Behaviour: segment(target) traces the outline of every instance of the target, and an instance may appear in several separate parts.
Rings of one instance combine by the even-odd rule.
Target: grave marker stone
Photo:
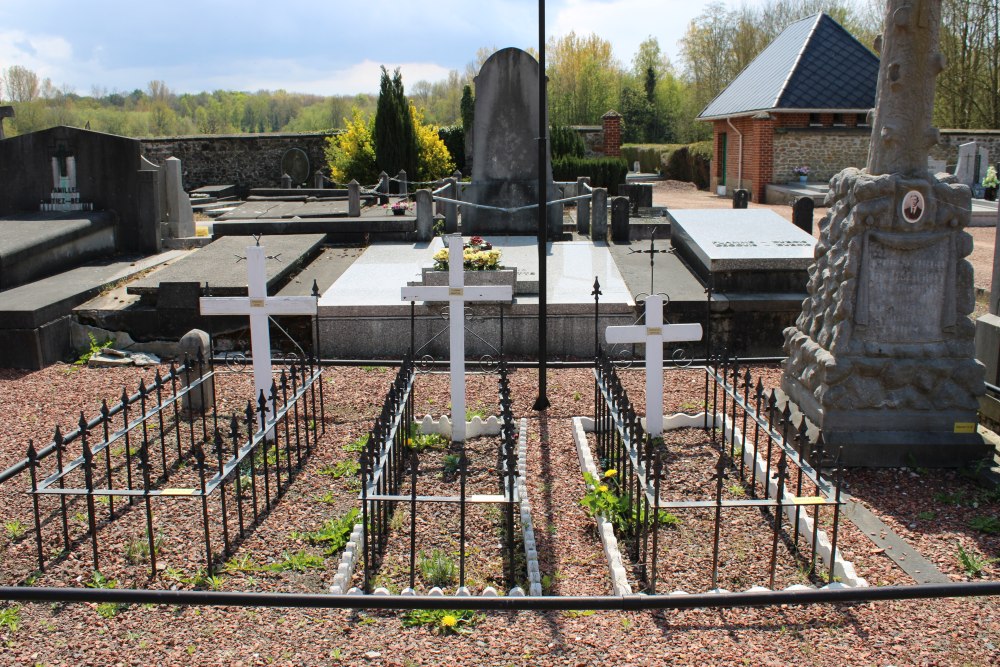
[[[538,62],[527,52],[514,48],[506,48],[493,53],[483,65],[475,81],[475,111],[472,180],[464,187],[465,199],[476,204],[506,209],[529,207],[516,211],[478,209],[470,206],[462,208],[462,225],[464,234],[536,234],[539,172],[538,147],[539,129]],[[547,227],[550,238],[556,238],[562,231],[562,205],[547,206]],[[544,170],[547,201],[559,200],[559,191],[552,178],[551,157],[547,149]]]
[[[282,156],[280,168],[282,174],[289,176],[293,185],[299,186],[305,183],[309,177],[310,173],[310,162],[307,154],[302,149],[293,147],[285,151]]]
[[[967,186],[942,182],[927,173],[927,150],[938,138],[932,124],[935,79],[943,63],[937,50],[941,3],[922,2],[920,12],[910,11],[910,0],[888,0],[877,97],[867,169],[845,169],[831,181],[828,210],[813,266],[809,269],[809,289],[796,325],[785,330],[786,360],[781,389],[822,433],[828,451],[840,453],[846,466],[960,466],[983,457],[987,450],[976,431],[978,398],[983,392],[983,367],[973,357],[973,269],[965,258],[972,252],[972,237],[962,229],[969,224],[971,203]],[[963,156],[979,155],[964,145]]]
[[[796,199],[793,205],[793,224],[808,234],[812,235],[814,223],[814,215],[815,203],[811,197],[801,197]]]
[[[246,247],[248,297],[201,297],[199,301],[201,315],[249,315],[255,392],[255,401],[263,391],[264,397],[269,397],[273,378],[269,326],[270,317],[276,315],[315,315],[317,311],[317,297],[267,296],[266,264],[267,258],[264,247],[259,245]]]
[[[614,243],[629,243],[629,226],[630,218],[629,199],[626,197],[613,197],[611,206],[612,210],[612,215],[611,238]]]
[[[477,286],[465,286],[464,281],[464,270],[462,258],[465,251],[461,235],[448,236],[449,262],[449,280],[447,286],[414,286],[401,288],[402,301],[447,301],[449,306],[449,363],[452,415],[452,442],[465,442],[465,321],[464,311],[466,302],[481,301],[511,301],[514,292],[509,285]]]
[[[195,224],[189,196],[183,189],[181,161],[175,157],[169,157],[164,162],[166,214],[171,236],[175,238],[185,238],[195,236]]]
[[[974,141],[959,146],[958,160],[955,174],[957,182],[970,186],[980,184],[988,166],[988,153],[985,147],[981,147]]]
[[[614,326],[606,328],[606,339],[609,344],[630,343],[645,343],[645,381],[647,433],[652,437],[661,437],[663,430],[663,344],[669,342],[684,342],[701,340],[703,333],[701,325],[696,323],[663,325],[663,297],[659,295],[650,295],[645,301],[645,325],[621,326]]]
[[[733,202],[733,209],[747,209],[750,196],[749,190],[743,188],[739,188],[734,191]]]

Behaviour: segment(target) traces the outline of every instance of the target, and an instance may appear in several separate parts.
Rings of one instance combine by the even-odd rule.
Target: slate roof
[[[773,110],[867,110],[874,107],[879,65],[878,58],[829,15],[820,13],[790,24],[698,116],[703,120]]]

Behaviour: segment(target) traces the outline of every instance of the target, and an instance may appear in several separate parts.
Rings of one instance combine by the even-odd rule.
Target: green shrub
[[[552,126],[550,129],[550,147],[552,160],[564,157],[570,157],[583,158],[585,151],[585,145],[579,133],[575,130],[568,126]]]
[[[581,158],[568,156],[553,160],[553,176],[556,181],[574,181],[581,176],[590,177],[591,186],[607,188],[610,195],[614,196],[619,194],[618,189],[620,184],[625,183],[628,166],[624,158]]]
[[[678,145],[666,144],[628,144],[622,146],[622,154],[630,168],[637,160],[640,164],[640,170],[645,173],[659,173],[661,170],[661,157],[662,153],[675,149]]]
[[[458,568],[455,562],[440,549],[435,549],[427,556],[423,551],[419,555],[419,569],[424,580],[432,586],[445,587],[454,583],[457,578]]]
[[[465,131],[460,123],[451,125],[438,127],[438,136],[444,144],[455,163],[458,170],[465,172]]]

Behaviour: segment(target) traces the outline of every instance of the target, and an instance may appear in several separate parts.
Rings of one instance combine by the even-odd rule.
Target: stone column
[[[314,175],[313,184],[313,189],[323,189],[325,185],[325,179],[324,175],[321,170],[317,170]]]
[[[207,332],[194,328],[183,336],[178,345],[179,356],[181,363],[187,358],[192,365],[191,379],[194,380],[198,378],[197,359],[200,352],[204,360],[203,368],[206,372],[210,367],[208,360],[211,354],[210,338]],[[214,377],[209,377],[206,381],[197,386],[182,397],[182,408],[186,411],[202,413],[212,405],[212,398],[214,394]],[[187,373],[180,373],[182,387],[187,377]]]
[[[577,203],[577,232],[580,234],[588,234],[590,229],[590,219],[591,203],[589,199],[587,200],[579,200]],[[577,195],[584,195],[588,193],[587,187],[590,181],[590,177],[578,177],[577,182]]]
[[[424,242],[430,241],[433,237],[434,208],[433,203],[433,197],[431,191],[427,189],[420,189],[415,192],[417,227],[417,241]]]
[[[353,178],[348,185],[348,217],[360,217],[361,213],[360,190],[360,184]]]
[[[189,198],[182,185],[182,168],[181,161],[175,157],[169,157],[164,162],[165,185],[166,189],[165,198],[170,234],[174,238],[186,238],[195,236],[195,226]]]
[[[608,203],[607,188],[594,188],[591,216],[591,238],[593,242],[602,241],[607,241]]]
[[[379,180],[378,191],[385,194],[379,196],[378,201],[379,205],[384,205],[388,203],[388,197],[386,196],[389,192],[389,177],[384,171],[379,174]]]
[[[291,189],[292,185],[292,180],[290,175],[286,174],[282,174],[281,179],[281,189]]]
[[[459,206],[455,204],[447,203],[444,208],[445,222],[445,229],[447,233],[456,233],[458,229],[458,216]],[[454,176],[446,180],[450,186],[446,190],[448,198],[459,200],[459,181]]]
[[[408,195],[408,187],[407,174],[405,170],[400,170],[397,176],[398,188],[398,193],[401,195]]]
[[[617,196],[612,198],[612,202],[611,206],[612,214],[611,236],[614,243],[629,243],[630,202],[628,197]]]

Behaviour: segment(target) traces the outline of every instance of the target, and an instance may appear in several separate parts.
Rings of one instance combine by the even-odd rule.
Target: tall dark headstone
[[[811,197],[799,197],[793,204],[792,220],[795,225],[812,236],[813,233],[815,204]]]
[[[963,230],[971,218],[969,187],[940,182],[926,171],[928,149],[937,142],[938,132],[931,126],[935,79],[944,66],[937,50],[941,0],[888,0],[885,20],[877,98],[867,169],[846,169],[831,180],[829,213],[824,217],[802,311],[795,326],[785,330],[786,363],[782,380],[782,390],[822,432],[829,453],[842,453],[842,463],[854,466],[959,466],[981,458],[987,450],[976,430],[978,398],[984,391],[982,366],[974,357],[972,312],[974,305],[973,270],[966,258],[972,250],[972,237]]]
[[[612,197],[611,212],[611,234],[612,242],[617,243],[629,243],[629,232],[630,214],[629,199],[625,196]]]
[[[539,172],[538,148],[539,126],[539,79],[538,62],[527,52],[514,48],[506,48],[494,53],[483,65],[475,81],[475,106],[472,181],[464,187],[464,199],[482,205],[508,209],[537,204]],[[531,208],[514,212],[462,207],[462,234],[537,234],[537,211]],[[550,238],[557,238],[562,231],[562,205],[549,205],[547,212],[547,227]],[[559,199],[559,192],[552,178],[551,157],[549,154],[543,167],[548,185],[546,198],[549,202]]]

